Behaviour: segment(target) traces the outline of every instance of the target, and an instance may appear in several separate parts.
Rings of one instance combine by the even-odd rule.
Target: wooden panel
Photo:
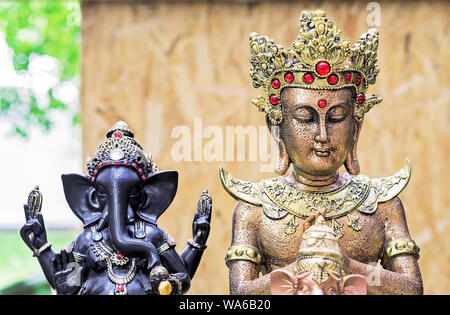
[[[204,188],[208,188],[214,199],[212,230],[207,249],[191,288],[191,294],[228,294],[228,272],[223,260],[231,235],[231,218],[234,202],[220,186],[217,168],[221,163],[235,176],[255,181],[274,174],[260,172],[260,163],[248,161],[175,161],[170,151],[178,139],[170,137],[176,126],[186,126],[193,134],[195,117],[201,117],[202,127],[218,126],[225,135],[225,126],[264,126],[264,117],[249,102],[259,92],[252,88],[249,73],[248,34],[253,31],[274,38],[277,43],[289,46],[297,34],[298,19],[302,9],[319,9],[317,5],[277,1],[252,4],[238,3],[99,3],[85,2],[82,6],[82,103],[84,158],[92,154],[104,138],[105,132],[118,120],[124,120],[131,126],[145,150],[152,152],[160,169],[177,169],[180,175],[179,190],[173,204],[161,219],[161,226],[176,238],[180,252],[191,235],[191,222],[197,199]],[[413,170],[411,182],[401,196],[405,206],[410,232],[422,249],[420,262],[426,293],[450,293],[450,247],[446,245],[450,235],[449,196],[446,176],[449,172],[449,94],[448,76],[450,72],[448,39],[450,10],[447,2],[381,2],[381,14],[379,61],[381,71],[376,85],[370,89],[385,100],[367,114],[359,145],[359,155],[362,173],[374,177],[391,175],[403,165],[405,157],[411,160]],[[368,12],[362,3],[322,2],[321,8],[343,31],[343,37],[353,42],[370,27],[365,23]]]

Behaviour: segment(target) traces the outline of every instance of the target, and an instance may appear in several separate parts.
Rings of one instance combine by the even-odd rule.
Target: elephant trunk
[[[111,237],[111,241],[114,249],[127,256],[144,256],[147,260],[147,267],[149,271],[154,266],[160,263],[157,251],[154,245],[142,239],[137,239],[130,236],[127,231],[127,222],[128,198],[121,198],[119,193],[114,196],[111,200],[112,201],[109,207],[109,226]]]

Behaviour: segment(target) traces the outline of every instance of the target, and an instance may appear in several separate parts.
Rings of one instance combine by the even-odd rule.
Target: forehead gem
[[[318,105],[320,108],[324,108],[325,107],[327,103],[326,104],[326,100],[320,100],[318,101]]]
[[[124,156],[124,154],[122,150],[118,149],[115,149],[111,151],[110,156],[111,160],[117,161],[118,160],[122,159]]]
[[[122,133],[119,131],[115,131],[113,134],[114,137],[117,138],[121,138],[122,137]]]

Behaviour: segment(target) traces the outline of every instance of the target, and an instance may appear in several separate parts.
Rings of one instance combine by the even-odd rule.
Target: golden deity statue
[[[285,49],[267,37],[252,33],[249,37],[252,67],[250,73],[255,88],[262,87],[266,94],[253,101],[259,110],[265,112],[268,128],[279,128],[278,136],[274,136],[279,150],[275,172],[281,176],[254,183],[235,178],[222,168],[218,171],[225,190],[237,200],[233,216],[233,225],[231,245],[226,254],[226,263],[229,268],[230,294],[271,294],[271,272],[278,270],[294,273],[297,265],[296,257],[305,232],[321,216],[328,222],[337,236],[342,255],[343,275],[357,274],[369,278],[375,274],[380,278],[367,284],[367,294],[423,294],[421,274],[418,266],[419,248],[410,237],[402,204],[397,196],[406,186],[410,177],[410,162],[394,175],[383,178],[370,178],[361,174],[357,156],[357,144],[365,114],[382,99],[378,97],[365,95],[369,85],[374,84],[379,70],[377,64],[378,32],[374,28],[362,35],[354,45],[340,37],[342,32],[320,11],[301,13],[299,34],[291,49]],[[348,173],[337,172],[343,164]],[[286,174],[291,165],[292,171]]]

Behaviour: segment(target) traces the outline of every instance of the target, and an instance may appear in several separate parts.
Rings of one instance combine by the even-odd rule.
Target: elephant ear
[[[270,283],[271,295],[294,295],[296,290],[296,280],[294,274],[288,271],[282,270],[281,268],[270,273],[271,285]]]
[[[78,218],[83,222],[84,226],[90,225],[98,221],[102,215],[102,210],[95,199],[95,188],[91,183],[88,176],[85,176],[77,174],[64,174],[62,177],[63,186],[66,199],[71,209]]]
[[[343,279],[343,283],[342,294],[345,295],[366,295],[367,293],[367,286],[366,277],[365,277],[361,275],[352,274],[352,275],[345,276]]]
[[[155,224],[158,218],[169,206],[172,202],[177,192],[178,178],[178,171],[162,171],[153,174],[145,180],[143,189],[146,195],[146,201],[137,212],[138,216],[143,220]]]

